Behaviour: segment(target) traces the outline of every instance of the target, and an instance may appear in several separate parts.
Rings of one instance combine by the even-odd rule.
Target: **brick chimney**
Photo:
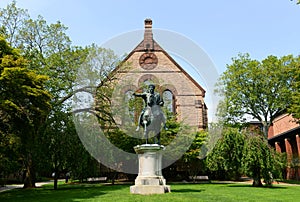
[[[150,19],[145,19],[144,23],[145,23],[144,41],[144,46],[145,50],[152,50],[154,49],[154,45],[152,29],[152,20]]]

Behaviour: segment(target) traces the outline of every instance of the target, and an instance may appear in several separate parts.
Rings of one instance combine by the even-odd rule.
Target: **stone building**
[[[121,86],[121,94],[131,93],[137,91],[141,91],[143,86],[151,83],[155,84],[156,88],[155,91],[160,93],[163,98],[168,109],[177,115],[177,119],[193,127],[197,127],[199,129],[203,129],[207,127],[207,108],[204,101],[205,91],[178,63],[153,39],[152,24],[152,19],[146,19],[145,21],[144,39],[127,55],[122,64],[128,64],[128,66],[124,65],[120,65],[115,71],[117,71],[119,85]]]

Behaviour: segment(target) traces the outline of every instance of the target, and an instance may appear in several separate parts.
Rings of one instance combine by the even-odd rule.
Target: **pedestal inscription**
[[[135,180],[135,185],[130,187],[130,192],[134,194],[161,194],[165,193],[170,192],[170,186],[166,185],[166,181],[163,176],[161,171],[162,155],[161,151],[164,149],[164,146],[156,144],[145,144],[143,145],[137,145],[134,149],[138,155],[139,161],[139,172],[137,177]]]

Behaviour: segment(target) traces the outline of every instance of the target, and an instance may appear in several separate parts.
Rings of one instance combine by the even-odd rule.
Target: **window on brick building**
[[[165,90],[163,93],[164,106],[165,106],[168,111],[174,113],[175,111],[174,102],[175,104],[174,100],[174,96],[173,93],[169,90]]]
[[[125,100],[126,106],[128,110],[127,112],[131,120],[134,121],[135,119],[135,111],[134,100],[133,91],[131,90],[129,90],[125,92]]]

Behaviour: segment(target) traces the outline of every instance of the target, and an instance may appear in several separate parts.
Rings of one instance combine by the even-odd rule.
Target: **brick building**
[[[199,129],[203,129],[207,127],[207,108],[204,101],[205,91],[178,63],[153,39],[152,24],[152,19],[146,19],[145,22],[144,38],[127,56],[119,67],[114,71],[117,71],[118,82],[122,89],[121,90],[120,94],[124,94],[142,90],[142,86],[152,83],[156,85],[156,92],[159,92],[164,99],[168,109],[176,114],[179,121],[181,121],[193,127],[197,127]]]
[[[288,166],[286,175],[287,179],[300,179],[300,139],[299,134],[300,136],[300,124],[297,124],[294,118],[290,115],[286,114],[282,114],[276,118],[273,122],[271,127],[269,128],[268,139],[269,144],[275,148],[279,152],[286,152],[288,162]]]

